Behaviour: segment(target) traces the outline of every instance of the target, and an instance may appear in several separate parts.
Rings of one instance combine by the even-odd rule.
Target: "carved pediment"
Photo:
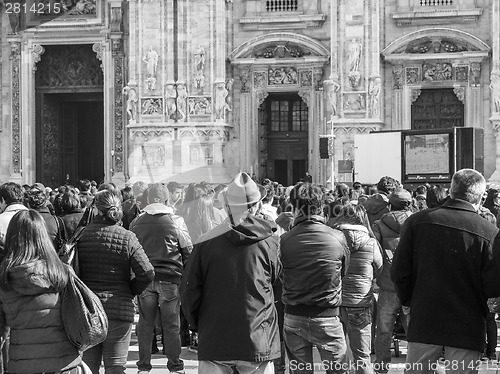
[[[242,56],[244,57],[267,58],[298,58],[302,57],[306,55],[313,55],[313,51],[307,50],[303,47],[289,42],[285,42],[281,44],[275,43],[269,43],[265,45],[258,46],[253,49],[253,51],[249,51],[249,56]]]
[[[411,42],[397,50],[393,53],[409,53],[414,54],[437,53],[451,53],[467,51],[476,51],[479,49],[474,46],[468,43],[448,39],[444,38],[440,39],[434,38],[431,39],[426,37],[415,41]]]

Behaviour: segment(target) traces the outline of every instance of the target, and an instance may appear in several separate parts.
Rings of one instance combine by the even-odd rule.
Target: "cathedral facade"
[[[491,0],[52,0],[2,0],[0,11],[0,180],[31,184],[38,181],[53,187],[67,182],[75,184],[82,178],[113,181],[122,186],[136,181],[227,182],[239,170],[288,185],[296,182],[309,170],[314,182],[324,184],[329,180],[350,182],[357,177],[351,170],[355,160],[355,136],[376,131],[473,127],[483,129],[484,175],[491,183],[500,183],[500,85],[500,3]],[[326,160],[320,158],[319,137],[329,137],[331,157]],[[383,146],[373,150],[384,153]]]

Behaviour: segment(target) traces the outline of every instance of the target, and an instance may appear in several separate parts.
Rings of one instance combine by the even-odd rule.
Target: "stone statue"
[[[172,84],[167,84],[166,87],[165,95],[166,101],[166,111],[167,119],[173,119],[177,111],[176,98],[177,100],[177,93],[174,85]]]
[[[177,119],[186,119],[187,99],[188,95],[186,87],[186,85],[182,83],[181,83],[177,85],[177,111],[178,113],[181,117]]]
[[[353,72],[355,71],[359,71],[361,52],[361,47],[362,49],[361,43],[360,43],[354,38],[353,38],[350,43],[348,49],[348,63],[349,71]]]
[[[334,79],[337,78],[332,76],[329,80],[324,81],[324,86],[325,84],[328,99],[332,113],[333,117],[334,116],[338,115],[337,109],[338,93],[341,87],[339,83]]]
[[[224,120],[226,110],[231,111],[231,109],[227,103],[226,98],[228,95],[228,91],[226,87],[226,82],[220,82],[216,84],[215,99],[215,111],[216,119],[220,119]]]
[[[370,99],[370,108],[372,117],[378,116],[379,112],[379,102],[381,86],[381,78],[378,76],[374,76],[370,81],[368,90],[368,94]]]
[[[146,63],[147,75],[150,78],[155,78],[156,76],[158,60],[159,56],[157,52],[155,50],[154,51],[152,46],[149,47],[151,48],[147,51],[142,60]]]
[[[126,111],[128,115],[129,122],[132,121],[136,121],[137,106],[138,98],[137,94],[135,89],[127,85],[123,89],[123,94],[127,96],[126,107]]]
[[[194,54],[195,60],[195,67],[198,72],[203,72],[205,64],[205,57],[206,53],[204,47],[199,45]]]
[[[498,70],[494,70],[491,74],[491,82],[489,86],[492,92],[493,112],[497,114],[498,115],[500,115],[500,71]]]

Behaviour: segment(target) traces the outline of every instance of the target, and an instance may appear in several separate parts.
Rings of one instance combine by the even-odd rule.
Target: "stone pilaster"
[[[10,57],[10,70],[12,74],[11,79],[11,179],[13,181],[21,182],[22,174],[21,131],[21,105],[20,96],[21,74],[21,41],[12,41],[9,43],[11,52]]]
[[[123,171],[124,173],[124,123],[123,114],[124,110],[123,105],[123,89],[124,85],[123,78],[123,68],[124,58],[122,42],[121,38],[116,38],[111,40],[114,81],[114,113],[112,130],[113,142],[113,147],[111,151],[112,160],[111,173],[113,179],[117,179],[124,180]]]

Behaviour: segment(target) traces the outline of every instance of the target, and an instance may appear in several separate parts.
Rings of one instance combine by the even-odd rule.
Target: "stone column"
[[[111,160],[109,173],[110,172],[111,179],[120,185],[125,183],[124,168],[124,123],[123,114],[124,110],[123,105],[123,89],[124,85],[123,78],[123,70],[124,56],[123,52],[122,39],[119,37],[111,39],[111,47],[113,66],[114,81],[113,94],[114,95],[113,110],[114,114],[110,134],[112,137]]]
[[[21,142],[21,104],[20,100],[21,70],[21,41],[16,39],[16,40],[9,41],[11,53],[10,58],[11,86],[11,167],[9,180],[19,183],[22,183],[22,151]]]

